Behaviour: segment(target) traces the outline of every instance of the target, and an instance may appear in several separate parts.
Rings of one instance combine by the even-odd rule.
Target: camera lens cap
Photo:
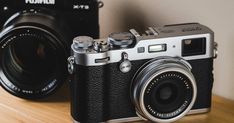
[[[134,35],[133,35],[129,32],[123,32],[119,33],[113,33],[109,35],[108,40],[112,46],[113,44],[114,48],[115,46],[125,48],[123,47],[127,47],[133,44],[134,40]]]
[[[74,38],[73,42],[74,46],[74,48],[81,49],[87,49],[92,46],[93,42],[93,38],[92,38],[88,36],[79,36],[75,38]]]

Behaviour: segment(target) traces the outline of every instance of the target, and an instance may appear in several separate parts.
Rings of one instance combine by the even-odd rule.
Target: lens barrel
[[[14,15],[6,22],[2,31],[0,34],[0,47],[1,45],[0,54],[0,75],[1,83],[2,87],[12,94],[19,97],[29,99],[35,99],[47,96],[56,90],[65,80],[67,76],[66,66],[66,59],[69,53],[69,40],[66,27],[64,27],[61,19],[52,13],[46,10],[31,10],[18,13]]]
[[[131,92],[132,100],[136,108],[138,115],[144,118],[154,122],[173,122],[179,119],[188,113],[188,112],[192,107],[195,101],[197,93],[197,89],[195,80],[190,70],[191,69],[189,63],[181,59],[168,57],[163,57],[161,58],[153,59],[142,66],[138,71],[134,77],[132,83]]]

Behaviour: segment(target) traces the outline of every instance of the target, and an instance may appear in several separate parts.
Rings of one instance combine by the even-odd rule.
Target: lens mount
[[[193,75],[190,70],[190,65],[185,61],[181,59],[168,57],[162,57],[160,58],[154,59],[150,61],[145,64],[138,70],[133,79],[132,83],[131,92],[132,100],[136,108],[137,114],[144,118],[154,122],[173,122],[179,119],[188,113],[189,110],[191,109],[195,102],[197,91],[196,82]]]
[[[67,75],[66,66],[66,59],[69,53],[67,40],[66,34],[62,35],[60,31],[64,28],[55,24],[60,22],[54,18],[50,15],[48,15],[40,11],[31,11],[25,11],[12,16],[6,23],[4,28],[0,35],[0,47],[1,45],[0,54],[0,82],[3,88],[12,94],[19,97],[27,99],[36,99],[44,97],[54,92],[60,87],[65,80]]]

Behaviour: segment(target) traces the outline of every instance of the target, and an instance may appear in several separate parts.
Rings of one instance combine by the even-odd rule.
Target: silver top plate
[[[136,43],[134,47],[128,48],[111,48],[107,51],[103,52],[98,52],[93,49],[93,48],[86,50],[86,52],[79,52],[81,51],[75,49],[72,44],[72,46],[73,54],[75,58],[75,63],[79,65],[88,66],[97,66],[104,65],[112,63],[121,62],[122,58],[121,54],[124,52],[128,54],[128,60],[132,61],[139,60],[157,58],[155,57],[163,56],[180,57],[186,60],[192,60],[201,59],[212,58],[214,53],[214,33],[208,28],[207,27],[200,24],[189,24],[187,25],[168,26],[164,27],[154,27],[153,29],[157,30],[157,35],[154,34],[150,35],[140,35],[136,30],[132,29],[130,31],[135,37],[135,39]],[[182,54],[182,40],[187,39],[194,39],[197,38],[206,38],[206,49],[205,54],[200,55],[196,55],[183,57]],[[160,45],[161,45],[165,43],[167,48],[166,51],[158,52],[149,52],[149,46]],[[104,62],[94,62],[100,59],[105,59],[107,58],[110,60],[104,60]],[[98,39],[93,41],[102,41],[102,40],[106,41],[109,39]],[[141,51],[145,51],[139,53],[139,49],[145,49]]]

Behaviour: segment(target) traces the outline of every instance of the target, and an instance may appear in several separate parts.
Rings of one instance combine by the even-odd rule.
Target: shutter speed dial
[[[125,48],[131,46],[134,42],[134,35],[133,35],[129,32],[124,32],[120,33],[113,33],[109,35],[108,40],[113,47],[118,47]]]

